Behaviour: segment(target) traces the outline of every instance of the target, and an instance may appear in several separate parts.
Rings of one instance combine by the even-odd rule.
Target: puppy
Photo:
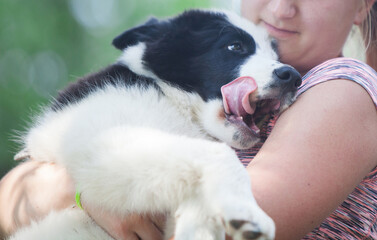
[[[232,148],[244,149],[252,147],[259,139],[259,128],[266,114],[283,110],[293,102],[297,86],[301,83],[300,75],[292,67],[279,63],[275,44],[263,29],[230,12],[218,11],[190,10],[176,17],[165,20],[152,19],[142,25],[129,30],[114,39],[113,45],[123,52],[117,62],[98,72],[85,77],[67,87],[40,116],[24,138],[25,146],[32,158],[39,161],[54,161],[66,167],[81,193],[82,198],[101,209],[126,216],[131,213],[147,214],[166,213],[169,218],[165,232],[166,239],[174,235],[176,240],[200,240],[225,239],[225,233],[237,240],[274,239],[274,223],[257,204],[252,194],[249,176]],[[45,219],[18,232],[10,239],[112,239],[81,210],[73,209],[51,214]]]

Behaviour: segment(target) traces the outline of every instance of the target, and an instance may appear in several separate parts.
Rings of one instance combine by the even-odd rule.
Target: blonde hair
[[[360,31],[361,31],[366,50],[366,63],[370,65],[372,67],[377,71],[377,0],[372,7],[368,15],[364,21],[360,26]]]

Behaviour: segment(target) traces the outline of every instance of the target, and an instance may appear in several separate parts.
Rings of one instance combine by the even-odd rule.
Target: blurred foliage
[[[188,8],[207,7],[214,4],[213,0],[87,0],[0,0],[0,161],[0,178],[12,167],[18,164],[13,161],[13,155],[22,147],[13,140],[18,139],[30,124],[32,116],[39,112],[41,107],[48,104],[52,97],[57,94],[57,90],[63,88],[68,82],[111,63],[118,57],[119,52],[110,45],[113,38],[125,30],[146,20],[151,16],[163,17],[174,15]]]

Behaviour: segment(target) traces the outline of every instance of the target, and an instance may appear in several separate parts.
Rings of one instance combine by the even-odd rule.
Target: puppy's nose
[[[302,82],[301,76],[299,72],[292,67],[286,66],[284,66],[274,70],[273,73],[275,80],[279,81],[282,84],[286,84],[288,85],[296,88],[300,86]]]

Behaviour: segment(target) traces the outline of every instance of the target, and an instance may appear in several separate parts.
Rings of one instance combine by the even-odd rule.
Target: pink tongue
[[[240,77],[225,85],[221,87],[221,90],[223,98],[224,109],[227,114],[232,114],[238,116],[244,116],[248,114],[253,114],[255,110],[250,104],[249,99],[249,95],[257,89],[257,85],[254,79],[250,77],[244,76],[245,77]]]

